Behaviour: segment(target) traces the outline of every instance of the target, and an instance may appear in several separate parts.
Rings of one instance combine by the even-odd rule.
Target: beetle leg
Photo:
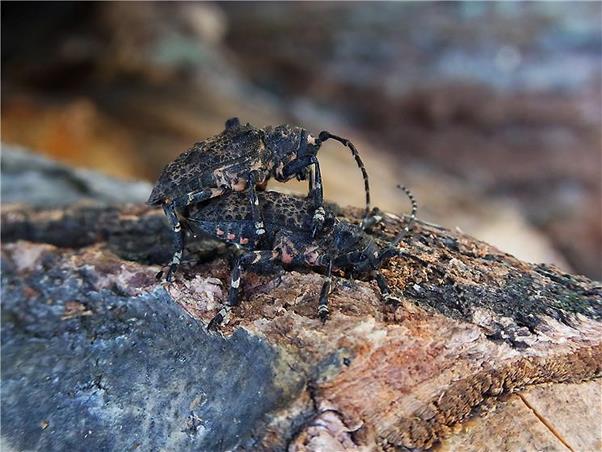
[[[167,282],[171,282],[176,271],[181,261],[185,244],[185,235],[177,215],[176,210],[187,206],[191,204],[203,201],[220,195],[224,193],[225,189],[206,188],[177,198],[163,206],[166,215],[170,226],[174,232],[174,253],[170,262],[168,271],[166,277]],[[156,275],[157,279],[161,279],[163,275],[163,270]]]
[[[325,219],[325,211],[323,205],[323,191],[321,173],[319,163],[316,157],[312,155],[311,160],[312,164],[312,176],[310,179],[310,190],[309,195],[312,199],[315,209],[312,221],[312,237],[316,236],[318,232],[322,230]]]
[[[255,251],[241,255],[237,258],[231,272],[227,304],[213,317],[208,326],[209,330],[216,330],[228,315],[232,308],[238,304],[238,294],[240,285],[241,271],[253,265],[265,265],[274,262],[275,256],[272,251]]]
[[[371,274],[376,280],[385,303],[390,304],[396,306],[400,303],[400,299],[392,294],[391,293],[387,282],[383,275],[379,271],[375,271]]]
[[[232,268],[230,278],[230,283],[229,288],[227,305],[230,307],[236,306],[238,303],[238,294],[239,290],[241,273],[242,261],[242,256],[239,256]]]
[[[260,236],[265,234],[265,228],[261,211],[259,204],[259,200],[256,191],[257,177],[257,173],[253,170],[248,177],[248,186],[249,201],[251,208],[252,215],[254,223],[256,236]]]
[[[289,178],[305,169],[311,165],[313,165],[313,173],[310,177],[308,197],[312,199],[315,210],[312,222],[312,235],[315,237],[318,232],[322,229],[325,218],[325,211],[323,207],[323,191],[321,173],[318,159],[314,156],[310,156],[289,163],[283,170],[283,174],[285,178]]]
[[[167,217],[170,226],[174,232],[174,253],[170,262],[168,271],[165,279],[169,282],[173,281],[173,275],[177,269],[182,257],[184,246],[184,233],[182,229],[182,226],[177,216],[174,203],[169,203],[164,205],[164,211]],[[157,279],[161,279],[163,275],[163,271],[160,271],[156,276]]]
[[[311,178],[309,197],[310,195],[312,199],[316,208],[322,207],[323,203],[323,190],[322,183],[321,172],[318,159],[313,155],[310,160],[311,164],[313,164],[312,178]]]
[[[330,257],[328,257],[323,260],[327,268],[326,278],[325,279],[321,291],[318,308],[318,314],[323,324],[324,324],[329,315],[328,300],[328,296],[331,290],[331,284],[332,276],[331,278],[332,268],[332,261]]]

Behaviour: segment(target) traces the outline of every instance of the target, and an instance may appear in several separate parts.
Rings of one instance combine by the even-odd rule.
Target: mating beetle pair
[[[326,273],[319,300],[318,313],[323,322],[329,316],[328,298],[331,288],[331,274],[333,270],[339,270],[352,277],[367,275],[376,280],[385,301],[395,301],[379,268],[387,259],[400,254],[398,245],[411,226],[416,214],[416,204],[412,195],[405,187],[399,186],[408,196],[412,204],[410,219],[406,227],[390,242],[379,241],[364,231],[361,226],[336,218],[330,209],[326,208],[322,233],[315,238],[312,233],[312,216],[313,206],[310,200],[271,191],[258,193],[259,201],[266,232],[260,244],[252,243],[254,228],[253,214],[243,194],[234,192],[190,209],[185,225],[194,234],[208,235],[243,248],[242,254],[238,255],[232,269],[227,303],[208,325],[213,329],[222,322],[232,307],[238,304],[241,270],[260,265],[264,269],[273,269],[282,264],[320,269]],[[381,220],[377,214],[367,219],[372,224]]]
[[[368,215],[370,204],[369,179],[363,163],[354,145],[345,139],[324,131],[315,139],[302,128],[283,125],[259,129],[247,124],[243,126],[236,117],[226,121],[225,130],[218,135],[196,144],[165,167],[147,202],[154,206],[162,206],[175,233],[175,249],[166,277],[169,282],[181,261],[185,238],[182,222],[194,233],[203,233],[244,248],[246,252],[238,256],[231,275],[228,303],[210,323],[211,328],[219,325],[231,307],[237,304],[241,270],[256,264],[273,268],[278,260],[285,264],[323,269],[327,273],[320,297],[318,314],[323,321],[328,315],[328,296],[331,286],[331,273],[334,268],[351,275],[369,275],[376,279],[385,300],[393,299],[383,276],[377,270],[385,260],[399,253],[397,246],[405,233],[409,231],[409,225],[389,244],[380,244],[365,231],[382,219],[378,212]],[[363,176],[366,199],[366,213],[361,226],[336,219],[333,213],[323,206],[322,181],[317,154],[322,143],[330,138],[339,141],[350,149]],[[264,189],[270,176],[282,182],[295,178],[309,181],[309,195],[304,199],[273,192],[256,192]],[[416,205],[411,193],[401,186],[412,202],[411,224],[415,217]]]
[[[270,176],[284,183],[295,177],[301,180],[309,180],[309,196],[312,200],[312,232],[314,237],[322,227],[324,220],[322,181],[317,154],[322,143],[329,139],[338,140],[350,149],[363,175],[366,198],[366,212],[369,211],[370,197],[368,176],[360,156],[353,144],[346,140],[323,130],[316,139],[304,129],[287,125],[259,129],[248,124],[242,125],[236,117],[226,121],[225,130],[218,135],[196,144],[164,168],[147,202],[150,206],[162,206],[175,235],[175,250],[166,277],[169,282],[181,260],[184,247],[185,234],[181,227],[180,218],[185,218],[188,207],[232,191],[248,191],[247,201],[251,211],[255,229],[252,234],[254,238],[265,235],[265,227],[257,194],[257,188],[264,189]]]

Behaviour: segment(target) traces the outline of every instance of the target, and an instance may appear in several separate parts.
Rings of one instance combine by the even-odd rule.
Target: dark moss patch
[[[417,288],[409,288],[407,293],[420,304],[455,319],[470,322],[476,308],[485,308],[500,316],[512,319],[518,328],[527,328],[532,334],[540,323],[542,316],[549,316],[570,326],[575,314],[580,314],[586,317],[597,320],[602,319],[602,289],[590,284],[570,286],[560,284],[548,278],[542,278],[523,272],[513,271],[498,286],[488,285],[473,285],[457,284],[449,278],[443,285],[424,284]]]

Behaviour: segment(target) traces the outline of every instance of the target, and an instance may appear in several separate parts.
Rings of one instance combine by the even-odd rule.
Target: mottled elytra
[[[398,244],[409,231],[416,215],[417,206],[412,194],[404,187],[399,186],[409,197],[412,207],[409,221],[404,229],[390,243],[379,240],[365,232],[362,226],[338,219],[328,208],[324,210],[323,233],[315,237],[312,233],[312,223],[313,205],[311,200],[270,191],[258,193],[266,233],[257,247],[251,248],[254,231],[254,219],[252,210],[246,201],[244,194],[233,192],[192,208],[186,220],[187,228],[194,234],[208,235],[244,249],[232,267],[227,305],[215,317],[210,324],[211,329],[217,327],[223,320],[231,308],[237,304],[241,270],[260,264],[265,269],[275,268],[279,264],[320,269],[326,273],[319,301],[318,314],[323,321],[328,317],[328,298],[331,288],[331,273],[334,268],[354,277],[366,275],[376,280],[385,301],[396,301],[379,269],[387,259],[399,254]],[[368,218],[368,224],[373,225],[381,220],[377,213],[374,218]]]
[[[366,213],[369,212],[370,198],[368,176],[357,149],[348,140],[324,131],[316,138],[300,127],[285,125],[260,129],[247,124],[243,126],[236,117],[227,121],[223,132],[196,144],[165,167],[153,189],[147,203],[152,206],[162,206],[175,235],[175,249],[166,278],[170,281],[182,257],[185,237],[180,222],[186,215],[186,207],[223,195],[231,191],[247,191],[247,202],[253,217],[254,230],[250,237],[253,243],[266,232],[256,188],[264,189],[270,176],[282,182],[295,178],[309,181],[309,197],[312,201],[312,235],[316,235],[324,223],[322,180],[317,154],[323,141],[333,139],[342,143],[350,149],[363,175],[366,198]]]

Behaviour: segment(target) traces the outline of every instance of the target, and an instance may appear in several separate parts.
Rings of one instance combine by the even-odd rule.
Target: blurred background
[[[154,181],[163,166],[195,142],[221,131],[225,120],[234,115],[257,126],[286,122],[304,126],[315,134],[324,129],[351,139],[361,151],[371,178],[374,204],[394,212],[409,208],[394,186],[400,182],[412,188],[420,204],[419,217],[472,234],[526,260],[549,263],[602,280],[602,145],[602,69],[601,4],[568,2],[348,3],[172,3],[106,2],[34,3],[2,2],[2,90],[1,111],[3,143],[20,145],[68,164],[95,169],[116,177]],[[347,149],[329,142],[320,152],[327,199],[362,206],[364,185]]]

